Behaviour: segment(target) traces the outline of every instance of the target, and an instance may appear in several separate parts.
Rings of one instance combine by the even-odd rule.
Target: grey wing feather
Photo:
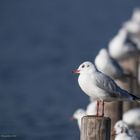
[[[111,93],[109,94],[113,97],[117,97],[120,96],[119,89],[119,88],[115,82],[108,76],[102,73],[98,72],[97,73],[95,77],[96,77],[96,85],[100,88],[104,90],[109,93]]]

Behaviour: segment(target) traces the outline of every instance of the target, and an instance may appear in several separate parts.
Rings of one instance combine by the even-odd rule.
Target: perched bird
[[[139,8],[135,8],[133,11],[132,18],[131,16],[131,21],[138,22],[136,23],[140,24],[140,9]]]
[[[81,126],[81,120],[83,116],[90,115],[96,115],[96,111],[97,107],[96,105],[96,101],[91,101],[87,106],[86,110],[80,108],[75,111],[72,118],[76,120],[77,120],[77,122],[80,130]]]
[[[128,125],[132,127],[136,127],[140,126],[140,108],[136,108],[129,110],[123,114],[123,121],[127,123]]]
[[[97,100],[97,108],[96,115],[99,116],[98,112],[99,110],[99,106],[100,100],[102,103],[102,115],[100,116],[104,116],[104,102],[117,101],[139,101],[140,99],[140,98],[135,96],[131,94],[125,90],[121,88],[115,83],[113,79],[112,79],[108,76],[99,71],[95,66],[95,65],[88,61],[87,61],[83,63],[77,68],[79,69],[72,71],[79,74],[78,81],[78,82],[82,90],[89,96],[96,100]]]
[[[111,56],[113,58],[117,60],[121,60],[128,59],[128,58],[137,56],[139,52],[138,49],[137,44],[132,40],[130,35],[128,31],[124,28],[123,28],[121,29],[120,29],[117,35],[109,42],[109,46],[108,47],[109,53]]]
[[[82,117],[86,116],[86,111],[83,109],[78,109],[74,112],[73,117],[75,120],[76,118],[79,128],[80,130],[81,128],[81,121]]]
[[[96,57],[95,60],[95,64],[98,70],[107,75],[111,77],[112,79],[117,80],[121,80],[125,81],[127,79],[125,78],[132,77],[132,75],[124,72],[123,68],[121,66],[116,60],[112,58],[107,50],[108,49],[103,48],[103,50],[102,48]]]
[[[114,127],[114,130],[115,140],[139,140],[140,138],[138,134],[136,134],[136,132],[132,129],[130,129],[126,123],[121,120],[117,122],[116,123]]]
[[[133,41],[133,45],[134,43],[139,51],[140,49],[140,23],[137,22],[133,20],[129,20],[131,21],[128,21],[123,24],[123,28],[126,30],[129,35],[129,41],[130,39],[132,43]]]
[[[123,27],[129,34],[133,36],[134,35],[138,35],[140,31],[140,23],[136,22],[132,20],[128,21],[127,20],[124,24],[123,22]]]

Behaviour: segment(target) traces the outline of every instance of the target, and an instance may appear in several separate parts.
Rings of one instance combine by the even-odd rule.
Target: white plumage
[[[104,49],[101,49],[95,59],[95,64],[98,70],[116,80],[118,79],[121,80],[126,80],[126,78],[130,77],[130,75],[125,73],[123,69],[119,63],[114,59],[112,58],[107,50],[108,49],[102,48]]]
[[[114,127],[115,133],[116,137],[115,135],[115,140],[139,140],[140,138],[133,129],[130,129],[126,123],[123,121],[121,120],[117,122],[116,123]]]
[[[132,109],[128,111],[123,114],[123,121],[125,122],[130,126],[134,126],[135,127],[140,126],[140,108],[135,108],[133,109]]]
[[[97,100],[97,115],[98,113],[98,101],[102,101],[102,109],[103,107],[102,115],[104,115],[104,101],[118,101],[116,100],[125,101],[132,101],[139,100],[139,98],[129,93],[125,90],[121,89],[114,81],[114,80],[109,77],[101,72],[97,70],[97,69],[94,64],[90,63],[92,62],[87,61],[87,62],[82,63],[76,71],[75,69],[75,73],[79,73],[80,74],[78,78],[78,82],[82,90],[89,96],[96,100]]]
[[[127,30],[124,28],[123,28],[119,30],[119,32],[109,43],[108,50],[109,48],[109,53],[111,56],[113,58],[117,60],[121,60],[126,59],[131,57],[135,57],[138,53],[138,49],[135,43],[135,42],[132,41],[130,37]]]

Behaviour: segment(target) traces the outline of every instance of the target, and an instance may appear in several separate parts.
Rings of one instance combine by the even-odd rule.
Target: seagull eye
[[[86,65],[82,65],[82,68],[86,67],[84,66]]]
[[[86,66],[89,67],[89,65]]]

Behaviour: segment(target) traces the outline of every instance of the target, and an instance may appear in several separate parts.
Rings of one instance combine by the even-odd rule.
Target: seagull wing
[[[114,81],[108,76],[100,72],[97,72],[95,75],[96,82],[96,86],[100,88],[108,93],[110,93],[108,94],[112,97],[120,97],[120,92],[119,91],[120,89]]]

